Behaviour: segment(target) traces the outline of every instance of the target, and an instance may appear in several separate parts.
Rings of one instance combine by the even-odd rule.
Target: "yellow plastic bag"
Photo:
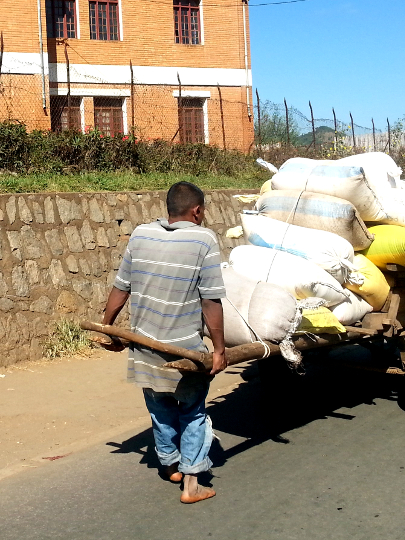
[[[262,185],[260,192],[260,195],[269,191],[271,191],[272,188],[271,183],[271,178]]]
[[[386,279],[383,274],[372,261],[361,254],[356,254],[354,258],[354,264],[358,272],[363,275],[365,279],[363,284],[361,285],[346,283],[345,287],[361,296],[366,302],[372,306],[374,311],[379,311],[383,306],[389,293],[390,287]]]
[[[375,235],[375,238],[370,247],[360,252],[381,269],[385,269],[387,264],[396,264],[405,266],[405,227],[394,225],[378,225],[369,228],[369,232]]]
[[[339,321],[335,315],[326,307],[323,306],[316,309],[304,309],[303,311],[301,324],[298,328],[296,333],[303,333],[307,332],[315,334],[321,334],[325,333],[332,334],[345,333],[346,331],[344,326]]]

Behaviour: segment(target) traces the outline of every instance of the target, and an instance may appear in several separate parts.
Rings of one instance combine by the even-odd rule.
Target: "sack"
[[[352,245],[346,240],[331,232],[316,230],[287,224],[265,216],[249,214],[242,214],[241,217],[245,240],[251,244],[287,252],[311,261],[327,271],[340,283],[351,281],[362,283],[360,276],[356,275],[352,264],[354,253]]]
[[[385,270],[387,264],[396,264],[405,266],[405,228],[395,225],[378,225],[368,229],[376,236],[370,247],[363,251],[362,254],[364,255],[378,267]]]
[[[354,258],[354,263],[357,269],[364,277],[364,282],[362,285],[350,284],[345,285],[348,289],[362,297],[368,304],[372,306],[374,311],[379,311],[384,305],[390,291],[390,287],[384,275],[373,262],[361,254],[356,254]]]
[[[349,290],[349,298],[343,302],[331,308],[332,312],[343,325],[350,325],[356,322],[361,320],[365,315],[373,310],[372,306],[367,303],[364,299]]]
[[[345,327],[341,324],[335,315],[326,307],[323,306],[316,309],[304,309],[302,315],[302,320],[297,330],[296,334],[308,333],[319,334],[327,333],[328,334],[332,334],[345,333],[346,331]]]
[[[224,327],[225,345],[229,347],[251,342],[257,340],[257,336],[264,340],[270,340],[279,343],[296,330],[301,320],[301,311],[297,309],[297,302],[291,294],[280,287],[269,283],[259,283],[255,280],[247,278],[237,273],[231,268],[223,268],[222,273],[226,290],[227,298],[222,301],[224,313]],[[255,333],[251,331],[243,319],[251,326]]]
[[[349,165],[363,168],[367,181],[374,190],[378,192],[383,192],[391,188],[397,188],[402,173],[402,169],[396,165],[395,161],[388,155],[383,152],[368,152],[365,153],[354,155],[339,159],[338,163],[342,165]]]
[[[269,180],[267,180],[262,186],[260,190],[260,195],[262,195],[264,193],[271,191],[271,179]]]
[[[263,194],[256,203],[255,209],[268,217],[295,225],[334,233],[346,239],[353,246],[354,250],[361,250],[366,248],[371,244],[373,237],[368,231],[366,226],[354,206],[348,201],[327,195],[293,190],[274,190]]]
[[[339,160],[335,161],[327,160],[318,161],[307,158],[291,158],[284,163],[277,174],[272,177],[272,189],[279,190],[298,190],[333,196],[351,202],[356,208],[364,221],[378,221],[388,217],[378,194],[382,192],[382,187],[376,192],[367,180],[363,168],[341,164]],[[389,186],[387,181],[387,190]]]
[[[234,270],[247,278],[257,281],[261,281],[278,285],[298,299],[303,299],[313,297],[324,299],[327,306],[337,305],[348,297],[348,291],[342,288],[339,282],[324,270],[312,262],[288,253],[267,248],[254,246],[239,246],[231,250],[229,264]]]

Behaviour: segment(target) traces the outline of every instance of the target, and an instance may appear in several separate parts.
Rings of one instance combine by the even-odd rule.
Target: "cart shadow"
[[[207,412],[210,416],[216,432],[229,440],[228,434],[243,441],[224,449],[219,440],[214,440],[210,454],[215,467],[220,467],[234,456],[266,441],[271,440],[277,443],[288,444],[288,432],[316,420],[332,417],[348,421],[353,419],[356,415],[338,409],[352,409],[361,404],[375,405],[375,399],[398,401],[398,389],[395,384],[395,377],[365,371],[333,367],[328,364],[341,358],[346,362],[353,360],[357,363],[371,364],[376,358],[388,360],[392,365],[399,353],[384,346],[375,347],[351,345],[335,350],[307,354],[303,357],[306,368],[306,375],[300,375],[290,370],[284,360],[280,357],[253,362],[242,368],[230,368],[240,372],[244,381],[230,393],[212,399],[207,404]],[[109,442],[108,445],[114,447],[113,453],[135,453],[141,455],[140,464],[146,464],[148,468],[159,468],[159,463],[155,454],[152,430],[150,428],[123,442]]]

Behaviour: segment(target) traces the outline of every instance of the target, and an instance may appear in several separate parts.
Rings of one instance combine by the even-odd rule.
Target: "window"
[[[46,0],[46,12],[47,34],[49,38],[76,38],[76,23],[75,4],[75,0]]]
[[[68,96],[50,96],[51,127],[52,131],[62,131],[70,129],[81,130],[81,97],[70,97],[70,114],[69,116],[68,101]]]
[[[200,12],[200,4],[199,0],[173,0],[174,18],[175,43],[182,44],[188,44],[197,45],[201,43]]]
[[[179,98],[179,128],[180,138],[182,143],[201,143],[205,142],[204,129],[204,99],[198,98]]]
[[[121,98],[94,98],[94,111],[95,125],[105,136],[113,136],[123,132],[123,103]]]
[[[119,23],[118,0],[100,1],[89,1],[90,31],[90,38],[96,40],[119,40]]]

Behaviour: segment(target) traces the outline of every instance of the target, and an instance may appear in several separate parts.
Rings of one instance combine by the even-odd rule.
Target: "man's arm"
[[[129,297],[129,293],[127,291],[123,291],[113,286],[108,299],[105,310],[103,319],[102,324],[108,325],[112,325]]]
[[[220,299],[202,299],[202,310],[204,319],[214,346],[213,359],[213,367],[210,373],[212,376],[224,370],[227,366],[225,356],[224,334],[223,313],[222,303]]]

